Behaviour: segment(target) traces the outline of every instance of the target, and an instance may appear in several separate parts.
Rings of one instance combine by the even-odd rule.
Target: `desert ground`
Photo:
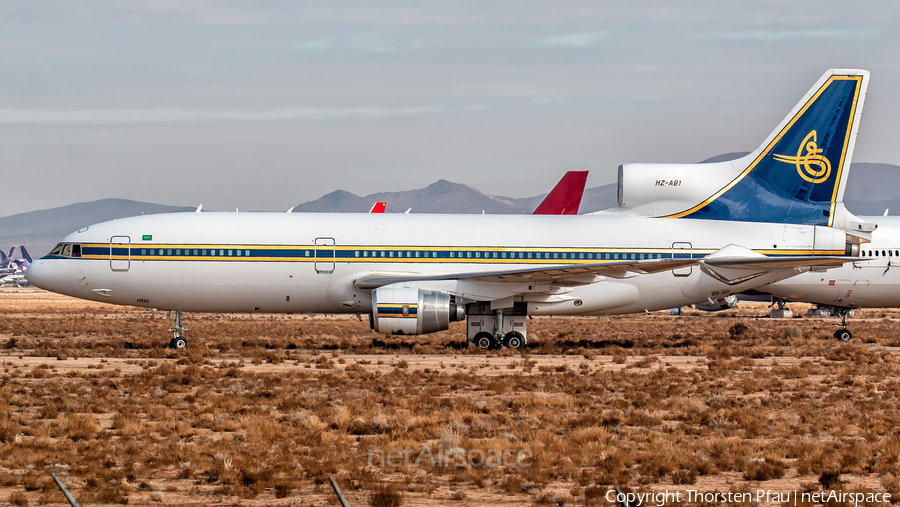
[[[607,494],[614,486],[631,493],[669,492],[664,505],[814,505],[803,492],[888,493],[900,501],[900,310],[870,310],[850,320],[855,339],[847,344],[833,339],[834,318],[768,319],[764,304],[711,314],[692,310],[680,318],[664,312],[611,318],[537,318],[529,322],[529,345],[524,352],[466,349],[462,322],[439,334],[409,337],[379,335],[351,316],[186,314],[189,346],[181,351],[166,350],[170,328],[162,312],[81,301],[32,289],[0,289],[0,505],[67,505],[48,474],[54,471],[84,505],[338,505],[327,477],[334,476],[351,505],[616,505]],[[688,498],[688,491],[719,493],[721,497]],[[855,502],[831,499],[828,507],[849,506]],[[809,305],[792,304],[795,314],[804,314]],[[858,504],[886,504],[881,496]]]

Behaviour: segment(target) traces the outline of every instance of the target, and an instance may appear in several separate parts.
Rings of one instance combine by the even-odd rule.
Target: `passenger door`
[[[333,238],[321,237],[315,239],[315,269],[317,273],[325,274],[329,274],[333,272],[335,268],[335,241]]]
[[[112,236],[110,239],[110,268],[114,271],[128,271],[130,268],[130,253],[131,247],[130,240],[130,236]]]
[[[678,258],[693,258],[692,245],[690,242],[674,242],[672,245],[672,250],[671,255],[673,259]],[[686,277],[692,274],[693,265],[672,270],[674,276],[681,277]]]

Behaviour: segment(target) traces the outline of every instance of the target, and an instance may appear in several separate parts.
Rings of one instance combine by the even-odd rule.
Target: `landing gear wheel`
[[[845,342],[849,342],[852,338],[852,334],[849,330],[845,329],[841,329],[834,333],[834,337],[839,340]]]
[[[492,350],[498,348],[498,343],[496,338],[491,334],[487,332],[481,332],[476,334],[473,340],[474,344],[478,347],[485,350]]]
[[[504,346],[510,349],[517,350],[522,350],[525,346],[526,341],[524,336],[520,333],[516,331],[511,331],[505,335],[503,342]]]
[[[168,348],[173,349],[182,349],[186,347],[187,343],[186,338],[178,336],[172,339],[169,343]]]

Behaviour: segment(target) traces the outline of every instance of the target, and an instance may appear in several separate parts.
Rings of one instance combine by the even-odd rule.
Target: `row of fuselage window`
[[[448,256],[439,256],[438,251],[383,251],[355,250],[353,257],[358,258],[419,258],[484,259],[550,259],[581,260],[629,260],[629,254],[609,253],[604,254],[584,253],[549,252],[488,252],[474,251],[447,252]],[[250,257],[250,250],[214,249],[159,249],[158,255],[155,249],[140,249],[140,256],[215,256],[222,257],[227,256]],[[630,260],[661,259],[663,254],[641,254],[630,253]],[[320,251],[318,258],[332,258],[333,250]],[[304,250],[304,257],[310,257],[314,255],[314,251]]]
[[[896,256],[900,257],[900,250],[879,250],[861,250],[861,256],[876,257],[891,257]],[[868,254],[865,253],[868,252]]]
[[[354,250],[353,258],[389,258],[459,259],[560,260],[629,260],[660,259],[664,257],[662,253],[625,253],[545,252],[445,251],[380,250]],[[248,249],[140,249],[140,256],[150,256],[181,257],[186,256],[205,257],[209,256],[222,257],[250,257],[252,252]],[[82,249],[80,244],[63,243],[56,246],[49,254],[77,258],[82,256]],[[338,259],[349,257],[349,251],[335,251],[329,250],[319,250],[318,258],[331,258],[334,253]],[[303,257],[316,257],[314,250],[304,250]],[[347,256],[339,255],[346,252]]]

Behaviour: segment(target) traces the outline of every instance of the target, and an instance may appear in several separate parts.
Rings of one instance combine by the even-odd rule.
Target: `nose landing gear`
[[[845,342],[849,342],[852,338],[852,333],[847,328],[847,320],[852,311],[850,308],[836,308],[837,315],[841,320],[840,327],[842,328],[834,332],[834,337],[839,340]]]
[[[182,311],[177,309],[174,313],[174,319],[171,315],[172,311],[166,311],[166,318],[172,323],[172,327],[168,331],[173,332],[173,336],[168,345],[168,349],[182,349],[186,347],[187,343],[186,338],[184,334],[187,330],[182,321]]]

